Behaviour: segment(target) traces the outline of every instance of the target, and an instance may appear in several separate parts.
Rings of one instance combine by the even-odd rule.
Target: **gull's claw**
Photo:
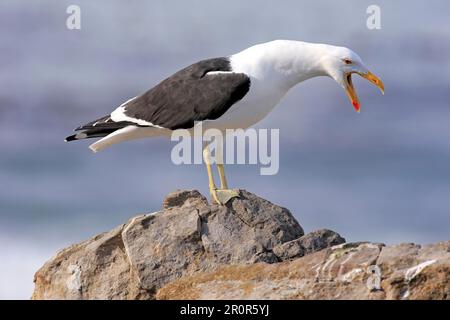
[[[219,205],[225,205],[228,201],[232,199],[232,198],[239,197],[239,192],[238,190],[228,189],[211,189],[210,191],[211,197],[211,199]]]

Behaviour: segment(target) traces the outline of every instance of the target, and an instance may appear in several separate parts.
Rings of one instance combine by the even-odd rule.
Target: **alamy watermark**
[[[260,165],[260,175],[274,175],[278,173],[279,169],[279,129],[257,129],[253,128],[245,129],[232,129],[220,130],[213,128],[209,128],[203,131],[202,123],[198,122],[191,130],[183,129],[173,130],[170,140],[178,143],[173,147],[171,154],[171,159],[173,163],[177,165],[186,164],[199,164],[203,163],[203,150],[205,146],[209,147],[211,164],[241,164]]]
[[[377,5],[371,5],[367,7],[366,12],[369,16],[368,16],[366,21],[366,25],[369,30],[377,30],[381,29],[381,8]]]
[[[379,266],[375,265],[370,265],[367,269],[367,274],[368,272],[369,276],[366,282],[367,287],[370,291],[374,291],[381,290],[381,278],[382,278],[381,274],[381,270]]]
[[[81,28],[81,8],[77,5],[69,5],[66,10],[66,13],[70,15],[66,18],[66,25],[67,29],[72,30],[80,30]]]

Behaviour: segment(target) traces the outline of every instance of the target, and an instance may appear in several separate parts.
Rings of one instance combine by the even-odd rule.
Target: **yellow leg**
[[[216,203],[221,204],[217,197],[216,193],[217,189],[215,185],[212,171],[212,167],[211,163],[209,150],[208,146],[205,146],[203,150],[203,156],[205,164],[206,164],[208,177],[209,183],[209,189],[211,197]]]
[[[228,186],[224,170],[224,168],[223,164],[217,164],[217,168],[219,175],[221,185],[221,189],[228,189]]]
[[[219,175],[221,187],[219,188],[223,189],[221,190],[228,189],[228,186],[224,170],[224,167],[223,162],[224,164],[223,154],[222,149],[223,151],[223,145],[222,141],[218,141],[218,146],[216,150],[217,156],[217,168]]]
[[[221,187],[219,190],[215,185],[212,170],[212,166],[211,162],[209,149],[206,145],[203,151],[203,157],[207,168],[209,183],[209,187],[212,200],[216,202],[217,204],[222,205],[226,204],[229,200],[235,197],[239,197],[239,193],[235,190],[228,189],[227,181],[225,175],[223,164],[223,161],[221,153],[219,153],[219,160],[217,166],[218,171],[220,180]]]

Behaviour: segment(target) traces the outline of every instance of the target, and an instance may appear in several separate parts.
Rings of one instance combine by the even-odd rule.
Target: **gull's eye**
[[[345,58],[344,57],[343,62],[348,65],[352,64],[352,60],[348,59],[349,58]]]

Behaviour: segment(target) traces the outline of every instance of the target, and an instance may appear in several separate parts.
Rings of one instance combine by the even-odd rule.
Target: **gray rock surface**
[[[277,246],[272,251],[277,255],[280,260],[290,260],[301,257],[308,254],[336,245],[340,244],[345,243],[345,239],[341,237],[338,233],[327,229],[323,229],[311,232],[299,238],[289,241]]]
[[[125,224],[85,242],[70,247],[61,251],[35,274],[36,285],[33,298],[38,299],[89,299],[93,298],[106,299],[145,299],[154,297],[155,291],[168,283],[181,277],[198,272],[213,270],[221,264],[246,264],[260,262],[272,263],[281,261],[279,257],[273,253],[273,248],[291,240],[301,237],[304,233],[302,228],[288,210],[273,204],[244,190],[240,190],[240,198],[231,199],[226,206],[209,205],[206,199],[197,191],[179,191],[169,194],[164,200],[162,211],[135,217]]]

